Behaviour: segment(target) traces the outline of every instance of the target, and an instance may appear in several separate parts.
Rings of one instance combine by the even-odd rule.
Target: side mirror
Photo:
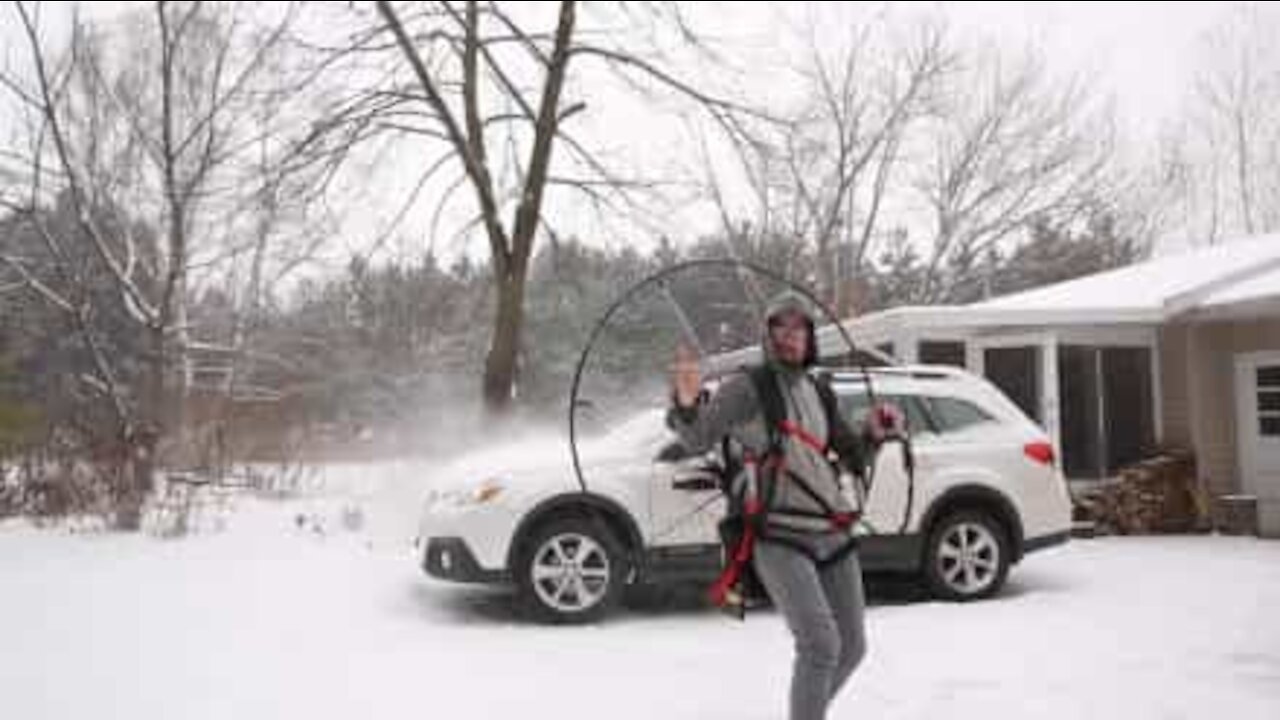
[[[678,441],[673,441],[663,446],[656,457],[656,461],[667,463],[674,463],[691,457],[691,453]]]

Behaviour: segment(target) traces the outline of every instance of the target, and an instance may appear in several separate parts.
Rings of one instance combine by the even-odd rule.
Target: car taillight
[[[1054,449],[1051,443],[1043,441],[1027,443],[1024,447],[1024,454],[1032,460],[1040,464],[1048,466],[1052,466],[1055,461],[1055,454]]]

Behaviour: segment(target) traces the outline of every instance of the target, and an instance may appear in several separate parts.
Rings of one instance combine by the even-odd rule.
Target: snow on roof
[[[1254,309],[1262,302],[1280,301],[1280,234],[1241,239],[1166,255],[1117,269],[969,305],[937,306],[903,306],[846,319],[841,325],[857,345],[891,339],[899,329],[930,330],[942,337],[954,332],[960,338],[975,329],[995,327],[1041,327],[1051,325],[1156,324],[1191,311],[1220,312],[1229,308]],[[846,353],[848,344],[834,326],[826,325],[816,331],[822,356]],[[712,367],[722,370],[757,360],[759,349],[753,346],[713,357]]]
[[[900,307],[845,321],[846,328],[857,336],[885,336],[896,328],[970,328],[982,326],[1038,326],[1060,324],[1140,323],[1154,324],[1184,313],[1202,310],[1216,310],[1280,298],[1280,234],[1249,238],[1167,255],[1125,267],[969,305]]]
[[[1280,263],[1277,263],[1251,277],[1208,294],[1201,303],[1202,307],[1210,308],[1241,304],[1280,296]]]
[[[1194,307],[1208,295],[1232,296],[1236,301],[1257,299],[1259,293],[1280,294],[1280,285],[1253,282],[1280,265],[1280,235],[1270,235],[1221,244],[1156,258],[1130,266],[970,305],[969,309],[977,311],[1000,310],[1090,311],[1153,312],[1162,320],[1167,310],[1179,310]]]

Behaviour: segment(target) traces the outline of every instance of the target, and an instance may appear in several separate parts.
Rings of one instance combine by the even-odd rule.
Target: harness
[[[709,596],[713,603],[742,617],[748,605],[767,596],[750,563],[757,541],[773,542],[806,554],[820,567],[840,561],[857,548],[857,539],[852,535],[830,556],[821,559],[804,543],[771,531],[775,527],[786,527],[788,518],[818,526],[825,521],[829,532],[848,532],[861,518],[861,511],[839,511],[806,480],[787,467],[784,440],[789,438],[806,446],[828,462],[832,462],[830,446],[786,415],[786,406],[772,369],[765,365],[751,368],[748,374],[759,401],[768,436],[767,450],[760,455],[743,450],[741,464],[737,463],[728,438],[722,444],[726,476],[730,481],[727,515],[720,523],[720,533],[726,556],[725,567],[710,589]],[[791,483],[821,508],[821,513],[774,506],[780,483]],[[835,395],[826,380],[810,378],[818,393],[829,428],[838,420],[838,409]],[[833,472],[833,478],[838,485],[839,472]]]

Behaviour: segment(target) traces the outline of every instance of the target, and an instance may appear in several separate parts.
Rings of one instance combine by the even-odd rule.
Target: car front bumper
[[[520,515],[516,510],[499,501],[489,504],[449,508],[427,509],[420,521],[418,531],[419,542],[424,550],[423,567],[427,569],[428,553],[433,543],[440,548],[457,548],[460,544],[466,551],[466,562],[473,562],[482,576],[487,576],[507,569],[507,555]]]
[[[435,537],[427,540],[422,558],[422,568],[429,575],[439,579],[463,583],[501,584],[510,582],[510,574],[504,569],[500,570],[486,569],[480,565],[470,547],[464,539],[457,537]]]

